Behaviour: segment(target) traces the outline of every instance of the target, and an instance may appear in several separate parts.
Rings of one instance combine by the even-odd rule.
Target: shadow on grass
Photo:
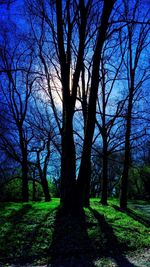
[[[18,224],[22,223],[21,222],[23,217],[27,214],[31,207],[31,205],[29,204],[25,204],[18,210],[12,210],[11,214],[7,217],[7,221],[5,223],[1,233],[3,238],[3,246],[0,250],[1,250],[0,261],[7,262],[13,258],[13,259],[16,258],[16,257],[15,253],[17,248],[17,244],[19,241],[17,238]],[[15,257],[14,256],[15,254]]]
[[[35,211],[31,214],[31,222],[30,219],[30,213],[26,214],[31,210],[31,204],[25,204],[19,211],[15,211],[9,216],[10,225],[3,234],[4,246],[1,250],[2,254],[0,260],[0,262],[2,258],[4,263],[9,263],[18,264],[21,266],[27,263],[32,263],[38,262],[45,263],[49,262],[51,267],[58,267],[62,266],[67,267],[95,267],[94,261],[103,257],[115,259],[118,267],[136,267],[128,261],[123,254],[126,250],[126,247],[122,247],[115,236],[111,227],[105,220],[104,216],[100,215],[95,209],[89,208],[90,211],[96,219],[96,223],[92,221],[93,222],[89,223],[83,210],[80,215],[66,214],[63,213],[61,208],[53,209],[54,213],[48,212],[41,217],[35,216],[34,220],[32,219],[32,215]],[[98,229],[97,233],[98,237],[94,235],[94,238],[89,237],[88,232],[92,227]],[[27,227],[25,231],[23,227]],[[44,244],[45,248],[41,248]]]
[[[127,249],[128,248],[124,245],[119,243],[116,236],[115,235],[112,228],[106,221],[103,215],[100,215],[95,209],[89,208],[89,209],[97,220],[99,225],[99,232],[100,238],[98,241],[99,244],[95,244],[95,246],[99,255],[114,259],[118,267],[135,267],[135,265],[129,262],[127,258],[124,255],[124,254]],[[102,240],[102,243],[100,245],[100,239]],[[101,234],[103,234],[103,238],[102,239]]]
[[[132,218],[137,221],[144,225],[144,226],[149,227],[150,227],[150,220],[149,220],[145,218],[143,218],[137,214],[137,213],[130,209],[129,208],[125,210],[123,210],[119,207],[116,205],[111,205],[115,210],[125,213]]]
[[[32,212],[31,215],[31,219],[28,212],[32,211],[32,205],[28,204],[24,204],[21,209],[17,211],[13,211],[10,216],[7,217],[8,223],[11,225],[7,225],[7,221],[6,223],[7,227],[2,234],[3,240],[3,247],[0,248],[0,262],[7,263],[19,264],[21,266],[27,263],[31,263],[48,257],[49,247],[49,243],[44,246],[46,248],[42,249],[42,244],[52,238],[47,236],[47,230],[51,227],[50,223],[46,227],[45,223],[50,215],[50,211],[42,217],[42,221],[38,216],[36,218],[32,218]],[[28,216],[25,218],[26,214]],[[55,209],[51,210],[54,211]]]
[[[61,208],[57,212],[56,218],[52,244],[50,248],[50,255],[49,262],[51,267],[58,267],[62,266],[69,267],[94,267],[92,255],[94,254],[94,250],[92,246],[91,241],[88,236],[85,215],[84,211],[81,211],[80,215],[64,214]]]
[[[58,211],[56,217],[52,244],[50,248],[49,258],[49,262],[51,267],[58,267],[62,266],[67,267],[85,267],[104,266],[102,265],[96,265],[96,262],[100,260],[106,259],[110,260],[111,259],[115,261],[118,267],[135,267],[135,265],[129,262],[127,258],[124,255],[128,248],[124,245],[124,246],[119,243],[110,225],[106,221],[104,217],[98,213],[95,209],[89,208],[90,213],[93,215],[96,220],[89,222],[86,218],[84,211],[78,216],[74,216],[70,214],[64,214],[60,208]],[[97,228],[97,233],[93,235],[93,239],[88,233],[88,231],[92,230]]]

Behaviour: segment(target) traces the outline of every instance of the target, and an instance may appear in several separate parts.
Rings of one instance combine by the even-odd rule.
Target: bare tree
[[[130,12],[129,11],[129,4],[124,0],[125,12],[124,17],[127,21],[131,21],[127,25],[128,47],[127,53],[124,57],[124,62],[128,79],[128,101],[126,113],[125,117],[126,119],[125,142],[125,155],[124,164],[121,182],[120,193],[120,206],[123,210],[127,208],[127,195],[128,181],[131,151],[131,141],[130,143],[131,136],[133,116],[133,110],[135,101],[137,100],[141,92],[142,87],[144,82],[149,78],[148,69],[140,67],[143,55],[146,56],[146,48],[148,45],[148,39],[149,27],[147,23],[147,13],[143,18],[143,23],[137,24],[133,23],[132,21],[138,21],[139,8],[140,8],[138,0]],[[136,43],[135,41],[136,38]]]
[[[34,29],[34,36],[37,41],[39,52],[39,57],[42,63],[48,81],[49,93],[52,94],[52,78],[55,72],[60,84],[62,100],[62,119],[60,131],[61,135],[61,201],[66,209],[72,210],[75,205],[81,206],[89,204],[90,167],[90,157],[95,124],[97,95],[99,84],[99,70],[102,48],[105,41],[109,18],[115,2],[106,0],[98,3],[94,3],[90,0],[86,1],[81,0],[75,2],[69,1],[61,1],[51,2],[46,4],[43,2],[37,6],[37,1],[27,1],[30,14],[39,21],[41,35],[39,36]],[[76,181],[76,155],[74,139],[74,127],[73,122],[76,105],[76,101],[78,96],[78,87],[80,84],[81,71],[83,78],[84,74],[84,63],[87,50],[89,48],[90,59],[92,67],[91,82],[89,90],[89,99],[87,108],[87,116],[85,119],[85,132],[82,157],[81,158],[81,164],[78,177],[78,181]],[[48,41],[51,45],[50,46],[53,53],[52,57],[47,56],[46,48]],[[53,75],[50,70],[50,66],[53,66]],[[45,32],[50,33],[49,38],[45,34]],[[53,110],[55,114],[55,107],[53,104]],[[90,48],[90,42],[92,45],[92,51]],[[75,202],[76,195],[78,198]],[[83,84],[84,77],[81,83]]]
[[[22,174],[22,195],[23,201],[28,201],[29,197],[28,190],[28,144],[30,140],[30,136],[28,135],[27,126],[25,121],[27,113],[29,100],[34,79],[31,77],[30,72],[32,68],[33,59],[32,56],[32,51],[27,49],[23,50],[19,50],[19,43],[13,48],[7,47],[6,45],[1,48],[0,60],[2,77],[1,86],[3,98],[3,106],[6,104],[9,115],[9,119],[7,115],[8,122],[8,126],[10,124],[11,128],[8,129],[9,134],[1,134],[1,139],[6,152],[13,158],[21,164]],[[25,58],[28,59],[28,64],[23,62]]]
[[[55,158],[57,153],[56,148],[59,147],[59,146],[55,138],[57,134],[55,128],[56,130],[56,125],[54,124],[54,120],[52,115],[48,106],[41,101],[40,102],[35,99],[35,106],[32,102],[30,113],[28,116],[28,122],[32,130],[33,137],[31,142],[30,145],[31,162],[30,163],[33,167],[33,169],[37,169],[43,190],[45,198],[45,201],[49,201],[52,199],[51,198],[48,185],[48,180],[47,178],[49,169],[51,165],[50,162],[50,158],[53,153],[55,153]],[[33,97],[36,98],[36,96]]]
[[[109,18],[113,8],[115,1],[104,1],[104,4],[101,19],[99,23],[99,26],[97,35],[96,46],[93,55],[93,64],[91,78],[91,83],[89,95],[89,99],[87,115],[86,127],[83,147],[83,151],[81,160],[81,164],[78,177],[78,187],[80,202],[80,206],[84,205],[88,206],[89,204],[89,196],[91,168],[91,157],[92,141],[94,133],[96,117],[96,109],[97,97],[99,85],[99,71],[101,55],[104,42],[105,42],[108,25]]]

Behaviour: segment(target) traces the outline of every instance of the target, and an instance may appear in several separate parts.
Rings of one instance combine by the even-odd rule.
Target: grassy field
[[[132,202],[129,204],[130,212],[129,214],[122,212],[117,209],[117,200],[109,200],[109,205],[105,207],[99,204],[99,199],[91,199],[91,204],[90,208],[86,208],[81,216],[76,218],[69,215],[63,215],[59,206],[59,199],[54,199],[49,203],[40,202],[18,203],[0,203],[0,263],[18,263],[22,264],[26,263],[39,264],[46,264],[62,257],[82,257],[87,254],[86,258],[91,257],[91,262],[98,257],[112,257],[115,259],[118,254],[124,259],[124,254],[149,247],[150,241],[150,229],[148,225],[149,216],[147,210],[140,210],[141,203],[137,202],[136,203]],[[146,202],[142,203],[143,207],[146,206]]]

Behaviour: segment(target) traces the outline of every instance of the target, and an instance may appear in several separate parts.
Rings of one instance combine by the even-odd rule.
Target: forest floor
[[[0,203],[0,267],[40,266],[43,267],[100,267],[149,267],[150,265],[150,204],[142,201],[133,201],[129,203],[129,208],[126,213],[121,211],[118,207],[118,203],[116,199],[110,199],[108,207],[100,205],[98,199],[91,199],[91,204],[90,208],[86,208],[80,216],[64,215],[59,206],[59,199],[53,199],[51,203],[38,202],[22,203]]]

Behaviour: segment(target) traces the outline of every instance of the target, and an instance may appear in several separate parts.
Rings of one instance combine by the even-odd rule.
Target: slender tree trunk
[[[102,191],[101,200],[101,204],[106,205],[107,205],[107,201],[108,179],[108,151],[107,134],[106,116],[106,104],[107,106],[106,99],[106,89],[105,76],[105,72],[103,64],[103,59],[102,61],[102,130],[101,128],[103,143],[103,161],[102,178]]]
[[[33,181],[33,193],[32,200],[35,201],[36,201],[36,184],[34,178]]]
[[[81,101],[82,107],[83,116],[84,124],[84,135],[85,133],[86,128],[87,114],[87,105],[88,107],[87,102],[87,95],[85,87],[85,68],[83,64],[82,69],[82,76],[81,74],[82,82],[82,103]]]
[[[44,162],[44,167],[42,171],[40,160],[40,151],[37,151],[37,164],[38,168],[41,181],[41,183],[45,199],[45,202],[47,202],[51,200],[51,196],[50,195],[48,186],[48,182],[46,178],[47,170],[47,162]]]
[[[130,158],[130,145],[131,125],[132,115],[133,101],[134,93],[135,87],[134,89],[135,81],[135,75],[136,67],[135,63],[133,67],[133,63],[132,38],[132,29],[128,24],[129,47],[128,45],[129,55],[129,79],[128,83],[129,89],[129,93],[128,108],[126,117],[126,124],[125,143],[125,156],[123,170],[121,181],[120,190],[120,207],[123,209],[127,209],[127,204],[128,178],[129,174]]]
[[[51,197],[49,191],[48,185],[48,181],[47,181],[46,177],[42,176],[41,180],[41,184],[42,186],[45,199],[45,202],[47,202],[51,201]]]
[[[123,209],[127,209],[127,196],[128,180],[129,164],[130,152],[128,149],[125,154],[125,158],[123,170],[121,181],[120,192],[120,207]]]
[[[27,155],[25,154],[23,155],[22,170],[22,198],[23,202],[28,202],[29,198],[28,185],[28,168]]]
[[[133,102],[133,88],[130,89],[129,100],[128,108],[127,119],[126,126],[125,143],[125,156],[123,170],[121,181],[120,190],[120,207],[123,209],[127,209],[127,198],[128,180],[129,173],[130,159],[130,142],[131,124],[131,118]]]
[[[102,191],[101,200],[101,204],[106,205],[107,205],[107,193],[108,187],[107,189],[108,185],[108,158],[107,151],[108,153],[107,148],[107,138],[106,134],[103,138],[103,165],[102,180]]]
[[[28,183],[28,166],[27,151],[27,147],[25,139],[24,141],[23,132],[22,125],[18,125],[19,133],[20,142],[20,146],[22,154],[22,198],[23,202],[28,202],[29,200]]]

